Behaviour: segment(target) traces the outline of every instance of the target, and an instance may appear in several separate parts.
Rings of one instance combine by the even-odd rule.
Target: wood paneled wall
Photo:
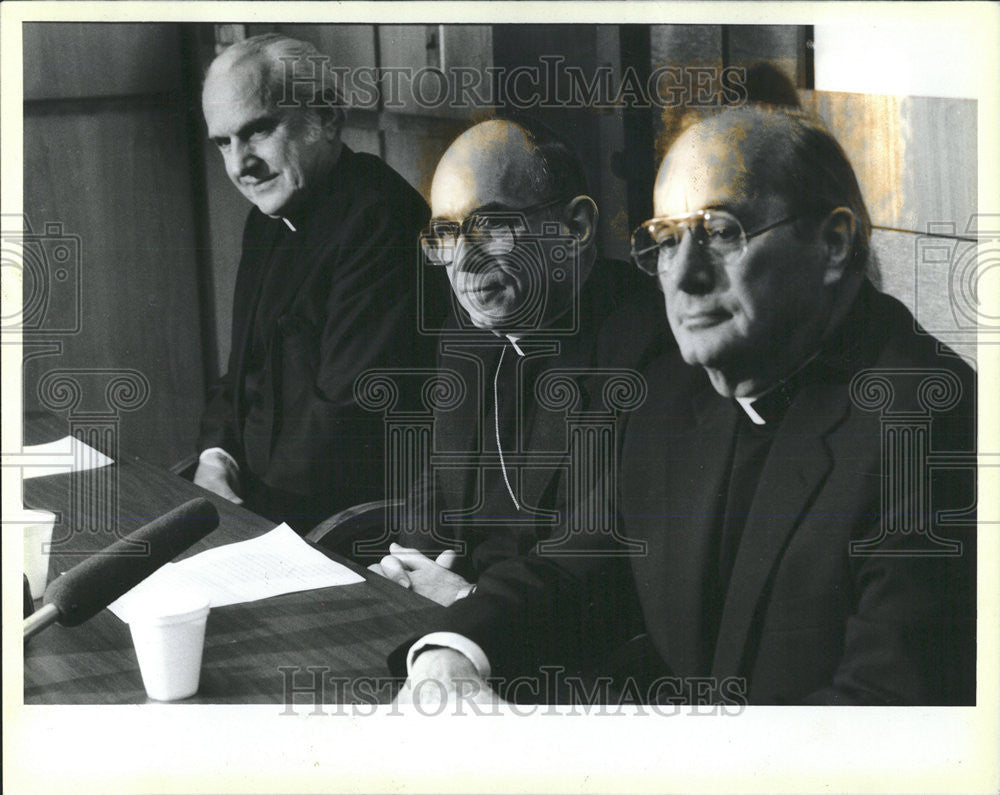
[[[905,303],[923,327],[975,363],[975,325],[978,309],[974,292],[968,285],[975,269],[974,217],[977,211],[977,104],[975,100],[802,91],[803,106],[820,116],[839,139],[854,167],[874,225],[872,244],[877,258],[880,287]]]
[[[775,66],[797,86],[802,108],[821,117],[846,150],[858,177],[875,227],[872,240],[882,289],[903,301],[914,313],[920,324],[972,361],[975,353],[974,323],[977,309],[972,287],[975,260],[973,224],[977,205],[977,113],[975,100],[889,96],[812,91],[805,84],[808,71],[804,28],[793,26],[739,26],[665,25],[651,27],[653,65],[721,68],[734,66],[747,68],[762,60]],[[655,111],[657,164],[678,133],[686,116],[710,114],[714,110],[687,102]]]
[[[243,224],[249,206],[228,181],[217,153],[205,139],[197,82],[214,53],[214,25],[33,24],[23,26],[25,79],[25,209],[34,230],[57,223],[64,234],[79,236],[81,250],[82,308],[80,332],[57,337],[63,353],[32,358],[25,366],[25,406],[37,407],[37,380],[54,368],[133,368],[147,377],[152,391],[147,405],[122,417],[122,441],[152,460],[169,464],[192,452],[206,379],[224,368],[230,345],[231,303]],[[804,91],[804,28],[784,26],[659,25],[648,28],[649,66],[720,67],[770,61],[798,84],[803,105],[824,117],[852,159],[877,226],[873,244],[880,260],[883,287],[906,302],[926,328],[969,354],[975,308],[969,285],[975,258],[972,224],[976,208],[976,105],[974,101]],[[601,236],[605,254],[626,257],[630,218],[630,162],[653,173],[689,107],[682,105],[652,110],[647,145],[634,152],[621,112],[566,107],[535,112],[570,138],[582,153],[602,215]],[[623,62],[637,55],[620,47],[641,40],[616,26],[444,26],[446,64],[480,68],[537,64],[541,55],[559,55],[588,72],[609,64],[620,77]],[[350,111],[343,138],[352,148],[379,154],[427,196],[436,161],[457,132],[485,111],[481,108],[422,108],[405,96],[403,106]],[[335,65],[351,67],[434,65],[441,43],[439,26],[311,25],[246,25],[248,35],[275,29],[313,42]]]
[[[38,408],[38,380],[52,369],[137,369],[150,384],[149,400],[139,409],[121,414],[121,444],[167,466],[191,452],[203,401],[204,383],[196,221],[192,196],[192,170],[182,80],[183,57],[180,25],[24,24],[24,207],[28,221],[37,233],[52,224],[79,240],[81,297],[79,333],[50,336],[62,346],[62,353],[29,359],[25,366],[25,408]],[[88,395],[83,398],[96,408],[104,396]],[[26,358],[33,342],[26,342]]]

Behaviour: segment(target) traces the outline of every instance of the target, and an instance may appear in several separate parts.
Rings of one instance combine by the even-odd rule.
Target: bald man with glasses
[[[866,705],[975,704],[975,466],[975,376],[970,367],[916,324],[908,309],[871,283],[870,221],[851,165],[833,137],[815,120],[797,112],[749,107],[724,111],[687,129],[671,147],[655,180],[654,217],[634,231],[631,248],[638,267],[659,282],[676,345],[646,367],[647,401],[624,420],[619,497],[623,535],[644,549],[629,559],[646,629],[606,671],[632,702]],[[553,687],[552,666],[562,665],[561,638],[578,618],[568,597],[588,573],[614,558],[530,555],[496,565],[481,575],[476,593],[452,606],[427,635],[398,649],[389,664],[410,678],[402,698],[489,697],[487,678],[500,695],[517,700],[564,701],[600,691]],[[932,471],[929,452],[945,454],[956,466]],[[540,621],[542,605],[566,604],[563,614]]]
[[[464,464],[427,471],[412,491],[408,509],[429,513],[431,525],[405,531],[373,570],[446,606],[471,592],[480,573],[493,564],[528,552],[537,541],[560,536],[571,522],[566,507],[569,457],[567,411],[605,410],[603,384],[592,381],[613,370],[634,373],[668,341],[658,291],[629,265],[597,255],[597,207],[588,194],[581,164],[572,149],[549,129],[528,118],[498,118],[474,125],[452,143],[437,166],[431,188],[432,218],[420,238],[426,267],[445,271],[453,292],[453,313],[439,344],[438,368],[459,374],[466,392],[461,404],[436,413],[435,450],[463,459]],[[566,376],[557,389],[579,390],[572,407],[540,400],[547,379]]]

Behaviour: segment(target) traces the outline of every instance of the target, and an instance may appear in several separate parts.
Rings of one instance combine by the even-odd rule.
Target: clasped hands
[[[451,570],[456,558],[454,550],[446,550],[433,559],[414,549],[391,543],[389,549],[389,553],[380,562],[367,567],[372,571],[442,605],[447,606],[468,595],[472,588],[471,584],[461,576]]]
[[[438,708],[450,704],[456,709],[456,714],[462,714],[463,704],[505,704],[480,676],[471,662],[462,654],[450,648],[434,648],[418,654],[403,688],[396,698],[396,703]],[[367,567],[372,571],[440,604],[447,606],[468,595],[473,586],[458,574],[450,570],[457,556],[453,550],[446,550],[433,559],[414,549],[391,543],[388,554],[378,563]]]

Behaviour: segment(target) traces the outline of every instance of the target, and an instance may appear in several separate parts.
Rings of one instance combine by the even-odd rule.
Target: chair
[[[311,543],[339,554],[360,561],[359,556],[354,554],[355,543],[362,541],[372,542],[378,540],[380,536],[386,535],[386,547],[382,554],[388,553],[388,537],[386,525],[386,514],[389,509],[402,507],[403,500],[377,500],[356,505],[343,510],[324,520],[310,531],[305,537]],[[379,552],[366,552],[365,557],[376,563],[379,558]]]

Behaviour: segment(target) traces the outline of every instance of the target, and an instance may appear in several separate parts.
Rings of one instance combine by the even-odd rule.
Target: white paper
[[[281,524],[273,530],[254,539],[213,548],[178,563],[168,563],[110,605],[109,609],[123,621],[127,621],[127,614],[138,598],[147,590],[164,588],[181,590],[195,588],[207,593],[212,607],[248,602],[288,593],[363,582],[364,578],[310,546],[286,524]]]
[[[100,468],[115,463],[112,459],[74,437],[68,435],[58,440],[38,445],[25,446],[22,451],[23,456],[37,457],[37,462],[31,461],[19,464],[23,469],[23,479],[27,479],[57,474],[62,474]]]

